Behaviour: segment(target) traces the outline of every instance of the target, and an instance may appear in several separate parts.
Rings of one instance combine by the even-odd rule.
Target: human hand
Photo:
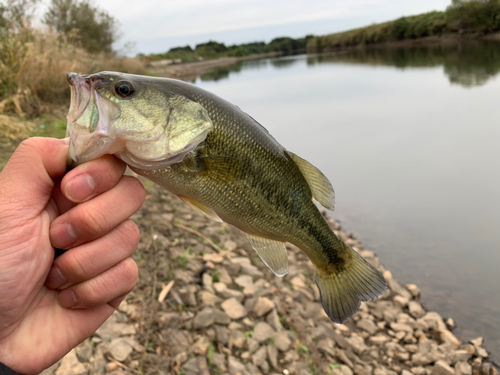
[[[113,312],[137,282],[137,266],[130,256],[136,249],[139,238],[139,230],[129,217],[139,209],[145,198],[144,188],[137,179],[123,175],[126,166],[115,157],[109,155],[79,166],[66,174],[67,141],[48,138],[31,138],[21,143],[0,175],[0,361],[17,372],[25,374],[39,373],[60,359],[74,347],[93,333]],[[54,248],[68,250],[54,261]]]

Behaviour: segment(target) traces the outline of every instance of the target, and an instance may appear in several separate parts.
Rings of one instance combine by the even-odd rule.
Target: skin
[[[144,187],[135,178],[123,176],[125,165],[114,157],[109,155],[81,165],[66,174],[67,141],[47,138],[30,138],[20,145],[0,175],[0,301],[0,361],[21,374],[37,374],[60,359],[79,343],[91,335],[113,312],[137,282],[137,266],[130,256],[136,248],[139,240],[139,230],[129,219],[141,206],[145,197]],[[68,250],[54,261],[55,247]]]

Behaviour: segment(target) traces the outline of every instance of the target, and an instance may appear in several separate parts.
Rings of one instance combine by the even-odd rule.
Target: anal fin
[[[183,196],[177,196],[188,205],[196,211],[215,221],[219,222],[223,222],[221,218],[210,208],[200,203],[199,202]]]
[[[282,277],[288,273],[288,258],[285,243],[247,234],[250,243],[262,260],[277,276]]]
[[[334,323],[341,324],[351,317],[359,309],[361,301],[369,301],[375,299],[383,293],[387,286],[386,281],[381,273],[371,265],[362,257],[347,245],[343,244],[345,251],[349,252],[346,263],[340,271],[329,274],[320,271],[316,271],[316,282],[320,292],[321,302],[326,313]]]

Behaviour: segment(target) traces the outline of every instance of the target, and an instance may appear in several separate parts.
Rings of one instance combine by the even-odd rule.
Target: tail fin
[[[375,299],[383,293],[387,286],[386,281],[380,272],[372,266],[356,252],[348,246],[344,244],[345,249],[350,252],[352,256],[347,257],[348,259],[345,269],[340,272],[326,275],[316,271],[316,283],[320,292],[321,302],[326,313],[334,323],[341,324],[348,320],[359,309],[361,301],[369,301]]]

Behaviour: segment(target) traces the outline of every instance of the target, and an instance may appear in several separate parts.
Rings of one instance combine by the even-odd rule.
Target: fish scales
[[[73,161],[82,162],[106,153],[113,153],[126,162],[137,173],[159,184],[211,218],[232,224],[246,233],[251,244],[266,264],[279,276],[286,275],[288,268],[285,242],[291,242],[305,252],[316,267],[316,279],[325,311],[334,322],[342,323],[356,312],[361,301],[373,300],[384,291],[386,284],[381,274],[335,235],[314,203],[313,198],[326,207],[333,208],[333,191],[331,185],[321,172],[304,160],[284,148],[255,120],[236,106],[198,87],[180,81],[106,72],[88,76],[69,75],[68,80],[72,88],[73,100],[68,117],[68,133],[71,137],[70,150]],[[88,106],[87,100],[99,108],[99,118],[81,115]]]

